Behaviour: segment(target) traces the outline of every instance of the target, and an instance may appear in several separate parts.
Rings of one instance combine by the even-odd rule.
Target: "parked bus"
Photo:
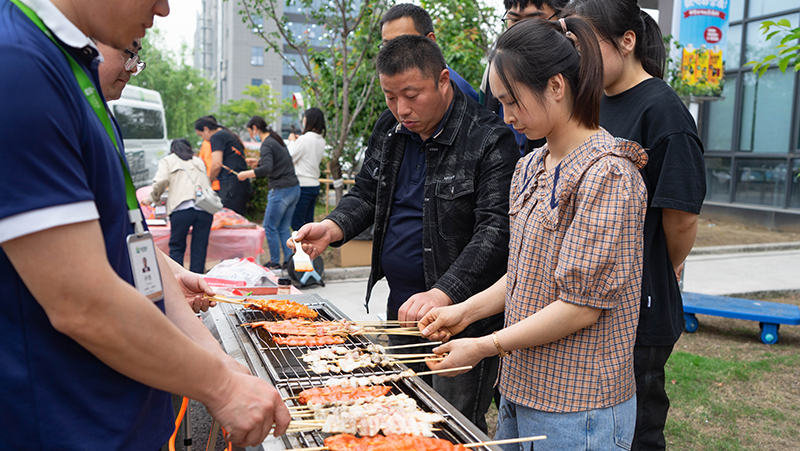
[[[168,154],[170,142],[167,138],[167,131],[165,115],[161,95],[156,91],[128,85],[124,89],[119,100],[109,102],[110,109],[120,125],[127,159],[134,184],[136,188],[151,184],[156,172],[159,160]]]

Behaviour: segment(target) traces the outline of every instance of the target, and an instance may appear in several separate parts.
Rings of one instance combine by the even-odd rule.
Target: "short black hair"
[[[381,49],[377,57],[376,65],[378,74],[391,76],[403,73],[412,69],[419,69],[422,74],[438,80],[441,73],[447,66],[441,50],[434,41],[423,36],[415,35],[402,35],[386,43]]]
[[[400,18],[408,17],[412,19],[416,30],[421,36],[426,36],[430,33],[434,32],[433,22],[428,12],[420,6],[408,3],[400,3],[389,9],[384,15],[379,24],[379,30],[381,30],[384,24]]]
[[[193,158],[193,154],[192,147],[188,140],[183,138],[179,138],[172,141],[170,148],[170,152],[175,154],[182,160],[187,161]]]
[[[504,5],[506,10],[513,8],[524,9],[531,5],[541,9],[543,5],[547,5],[554,9],[559,14],[570,0],[504,0]]]

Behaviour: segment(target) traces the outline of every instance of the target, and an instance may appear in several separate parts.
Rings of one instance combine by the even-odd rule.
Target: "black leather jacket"
[[[519,154],[513,135],[498,116],[465,95],[451,83],[454,93],[451,110],[441,131],[424,145],[426,164],[423,215],[423,251],[425,283],[428,289],[439,288],[457,304],[494,284],[506,271],[509,236],[509,187]],[[397,132],[401,126],[387,109],[377,121],[369,141],[362,168],[356,177],[356,183],[328,218],[341,227],[345,239],[330,245],[339,246],[353,238],[374,224],[372,263],[366,298],[368,304],[372,288],[384,275],[381,266],[381,253],[390,214],[395,187],[408,136]],[[496,328],[502,327],[502,315]],[[490,323],[498,322],[497,314]]]

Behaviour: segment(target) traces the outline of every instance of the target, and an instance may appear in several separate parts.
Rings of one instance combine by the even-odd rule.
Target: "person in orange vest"
[[[210,178],[211,170],[212,157],[211,153],[212,151],[210,142],[207,140],[203,140],[200,149],[199,154],[199,158],[201,158],[205,164],[207,169],[207,174]],[[220,190],[219,180],[212,180],[211,186],[213,190],[218,191]],[[216,123],[216,119],[213,115],[204,116],[205,119],[209,119]]]

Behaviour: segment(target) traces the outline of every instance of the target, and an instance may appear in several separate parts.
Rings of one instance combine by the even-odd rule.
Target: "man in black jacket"
[[[388,107],[378,120],[369,141],[363,166],[353,187],[333,212],[320,223],[306,224],[297,235],[313,259],[329,245],[340,246],[374,224],[372,268],[368,284],[367,300],[374,284],[386,275],[390,290],[386,317],[404,322],[416,322],[432,308],[460,302],[488,287],[506,272],[509,234],[508,201],[510,181],[519,155],[513,135],[497,116],[464,94],[451,82],[443,55],[434,41],[418,35],[404,35],[385,43],[377,58],[377,70]],[[469,419],[485,431],[484,415],[490,405],[498,366],[498,357],[485,360],[466,374],[451,378],[433,377],[432,386]],[[497,315],[469,326],[460,336],[482,336],[502,327],[503,315]],[[391,336],[391,344],[399,343],[403,337]],[[408,352],[418,353],[426,350],[409,348]]]

